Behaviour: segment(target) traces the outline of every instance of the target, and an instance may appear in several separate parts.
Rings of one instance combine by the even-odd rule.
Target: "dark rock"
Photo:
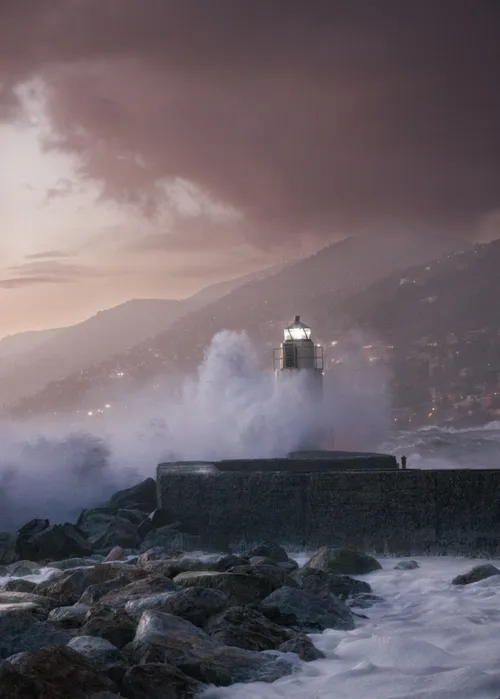
[[[324,597],[319,597],[303,590],[285,586],[273,592],[260,604],[259,609],[264,615],[279,623],[290,625],[291,620],[294,628],[309,632],[320,631],[330,628],[335,629],[350,630],[354,628],[354,620],[353,615],[349,608],[334,596]]]
[[[153,609],[179,616],[198,626],[202,626],[212,616],[219,613],[227,607],[228,601],[226,595],[218,590],[201,587],[190,587],[174,592],[161,593],[129,601],[124,608],[133,618],[140,618],[144,610]]]
[[[116,510],[121,509],[136,509],[146,513],[152,512],[157,506],[156,482],[153,478],[149,478],[127,489],[116,492],[109,500],[109,507]]]
[[[138,528],[144,520],[144,514],[141,510],[133,509],[119,509],[116,513],[117,517],[128,520]]]
[[[201,571],[193,571],[180,574],[174,578],[174,582],[181,587],[206,587],[219,590],[227,596],[230,604],[237,605],[251,604],[262,600],[280,586],[271,579],[260,575],[229,572]]]
[[[41,569],[39,564],[31,561],[25,560],[20,560],[7,566],[7,574],[13,576],[21,576],[19,577],[36,574],[39,574]]]
[[[221,645],[212,640],[205,632],[182,618],[156,611],[143,612],[134,641],[130,647],[129,652],[138,664],[157,662],[175,665],[188,675],[202,682],[218,685],[227,685],[237,682],[273,681],[291,672],[292,665],[280,657]]]
[[[92,548],[89,542],[81,530],[69,523],[50,526],[26,540],[31,550],[30,559],[36,561],[60,560],[74,556],[86,556],[92,553]]]
[[[273,542],[266,541],[253,548],[246,554],[250,559],[253,557],[265,557],[277,562],[289,562],[289,557],[285,550],[277,544]]]
[[[7,565],[16,561],[20,558],[17,545],[19,537],[18,534],[0,533],[0,564]]]
[[[290,574],[297,570],[299,567],[298,563],[294,560],[290,560],[286,562],[280,562],[278,563],[279,567],[283,569],[287,574]]]
[[[58,602],[50,597],[38,595],[34,593],[11,591],[12,592],[0,592],[0,612],[3,605],[18,604],[33,604],[48,610],[58,606]]]
[[[83,655],[92,662],[111,679],[119,685],[124,676],[127,668],[127,662],[125,657],[118,648],[105,639],[98,637],[80,635],[71,639],[68,644],[69,648]]]
[[[3,592],[14,592],[12,591],[29,593],[33,591],[36,587],[36,583],[26,580],[22,578],[9,578],[5,583],[0,586],[0,590]]]
[[[223,572],[228,571],[231,567],[242,564],[242,559],[233,555],[210,554],[201,558],[196,556],[184,555],[162,560],[157,566],[158,570],[162,569],[164,574],[172,578],[184,572],[197,571],[208,571]],[[142,565],[146,565],[145,561]]]
[[[63,571],[75,569],[93,567],[104,560],[104,556],[97,559],[93,556],[89,557],[74,557],[63,559],[60,561],[50,561],[47,565],[52,568]]]
[[[205,626],[205,630],[212,639],[222,644],[254,651],[259,651],[275,649],[282,644],[292,639],[295,634],[289,630],[269,620],[255,609],[239,606],[241,607],[232,607],[211,618]]]
[[[53,644],[66,644],[72,636],[72,632],[62,629],[56,625],[44,620],[48,614],[48,610],[28,602],[28,604],[14,604],[7,607],[0,607],[0,660],[23,651],[37,651],[45,646]]]
[[[85,657],[69,648],[61,646],[52,646],[33,653],[26,653],[14,663],[5,665],[9,671],[2,674],[0,685],[0,698],[8,699],[88,699],[98,692],[103,691],[116,691],[116,685],[92,663]],[[30,689],[34,693],[30,694],[25,693]],[[18,687],[24,688],[19,691]]]
[[[96,509],[83,510],[78,520],[77,525],[87,536],[94,549],[99,550],[111,549],[114,546],[120,546],[124,548],[135,548],[139,546],[140,540],[137,529],[137,524],[132,523],[129,519],[105,512],[100,508]]]
[[[106,606],[112,608],[124,608],[128,601],[158,593],[173,591],[178,590],[178,586],[174,582],[163,576],[149,576],[145,578],[131,583],[120,589],[109,592],[100,599],[101,606]]]
[[[118,563],[117,565],[111,564],[99,564],[90,569],[76,570],[48,584],[43,583],[37,586],[34,592],[51,597],[59,602],[63,606],[69,606],[79,601],[86,590],[93,585],[99,585],[115,579],[119,578],[118,586],[124,586],[133,581],[147,577],[147,572],[135,567]]]
[[[122,685],[122,690],[127,699],[196,699],[206,686],[189,677],[177,668],[162,664],[151,663],[147,664],[134,666],[126,672]]]
[[[330,573],[358,575],[362,574],[366,574],[382,568],[379,562],[373,557],[363,553],[346,549],[330,547],[325,546],[317,550],[306,564],[306,567],[318,569]]]
[[[143,539],[146,535],[152,531],[169,524],[168,520],[168,516],[164,513],[162,509],[156,508],[144,519],[142,519],[138,527],[139,536]]]
[[[347,604],[351,608],[366,609],[371,607],[377,603],[386,601],[381,597],[377,595],[369,593],[362,593],[356,595],[348,600]]]
[[[491,564],[484,564],[474,567],[464,574],[455,577],[452,581],[452,585],[465,585],[477,582],[496,575],[500,575],[500,570]]]
[[[124,611],[117,611],[106,608],[94,608],[89,611],[80,630],[78,631],[78,635],[93,636],[97,636],[105,639],[118,648],[121,649],[134,639],[137,623]]]
[[[71,606],[61,607],[52,610],[48,616],[48,620],[64,628],[78,628],[82,626],[90,609],[87,605],[80,604],[76,604]]]
[[[287,585],[291,587],[299,587],[298,583],[292,578],[277,564],[249,564],[245,565],[241,565],[230,568],[228,572],[236,574],[244,574],[260,578],[268,581],[270,585],[274,585],[275,589],[284,585]]]
[[[304,567],[292,574],[292,578],[305,590],[313,594],[321,596],[327,596],[332,593],[343,600],[357,594],[371,592],[371,586],[365,581],[357,580],[346,575],[331,574],[315,568]]]
[[[50,527],[50,523],[48,519],[32,519],[18,530],[18,534],[22,537],[29,538],[43,531]]]
[[[123,575],[119,575],[109,580],[88,586],[84,591],[78,601],[80,604],[84,604],[90,606],[94,605],[99,602],[100,599],[113,592],[122,589],[130,584],[130,579]]]
[[[283,643],[276,649],[281,652],[292,652],[297,654],[303,661],[307,662],[316,661],[314,660],[325,658],[324,653],[315,647],[313,643],[309,637],[305,635],[299,635]]]
[[[394,567],[395,570],[411,570],[416,569],[420,567],[417,561],[411,560],[407,560],[409,561],[402,561],[400,562],[396,565]]]

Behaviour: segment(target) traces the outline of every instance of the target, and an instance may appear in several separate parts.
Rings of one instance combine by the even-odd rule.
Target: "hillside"
[[[79,404],[85,405],[86,397],[91,394],[93,403],[101,394],[109,396],[114,377],[121,376],[119,392],[122,396],[126,386],[137,387],[163,371],[188,372],[193,370],[202,359],[204,350],[216,332],[223,329],[246,330],[255,342],[269,354],[272,347],[281,341],[281,327],[296,313],[300,313],[324,335],[325,308],[335,304],[337,310],[331,317],[336,324],[344,316],[340,301],[380,280],[413,264],[428,262],[468,245],[456,239],[436,236],[424,236],[372,234],[343,240],[270,276],[246,283],[206,307],[192,311],[172,324],[165,332],[116,356],[110,361],[94,366],[85,373],[52,384],[31,400],[20,403],[14,411],[17,416],[50,410],[65,411]]]
[[[172,323],[191,311],[215,302],[238,287],[252,280],[259,280],[282,269],[282,266],[276,266],[208,286],[187,299],[178,300],[162,299],[134,299],[107,310],[99,312],[90,318],[75,325],[59,329],[14,335],[0,340],[0,376],[1,396],[0,403],[4,405],[38,393],[50,382],[59,381],[77,372],[81,374],[94,365],[98,365],[167,330]]]

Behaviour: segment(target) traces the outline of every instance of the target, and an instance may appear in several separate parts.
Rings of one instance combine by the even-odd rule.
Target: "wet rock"
[[[326,546],[317,550],[305,565],[305,567],[318,569],[328,573],[359,575],[369,573],[382,568],[379,562],[373,557],[363,553],[342,548],[326,547]]]
[[[26,580],[22,578],[11,578],[0,586],[0,591],[5,592],[20,592],[29,593],[33,591],[36,587],[36,583]]]
[[[292,578],[305,590],[313,594],[321,596],[327,596],[332,593],[343,600],[358,594],[371,592],[371,586],[365,581],[357,580],[347,575],[331,574],[315,568],[304,567],[292,574]]]
[[[130,648],[130,653],[138,664],[157,662],[175,665],[188,675],[204,683],[219,685],[227,685],[237,682],[265,681],[271,682],[291,672],[294,666],[280,657],[221,645],[215,642],[203,631],[189,622],[176,616],[155,611],[148,611],[143,613],[137,629],[135,638]]]
[[[291,631],[271,621],[258,611],[248,607],[239,606],[230,608],[211,618],[204,628],[211,638],[221,644],[254,651],[260,651],[274,649],[293,638],[295,634]]]
[[[116,512],[116,516],[129,521],[133,524],[138,528],[144,520],[144,514],[142,511],[135,509],[120,509]]]
[[[125,611],[135,618],[139,618],[145,610],[154,609],[179,616],[198,626],[202,626],[212,616],[227,608],[228,602],[226,595],[220,591],[201,587],[191,587],[174,592],[161,593],[133,600],[126,604]]]
[[[461,575],[456,576],[452,581],[452,585],[465,585],[477,582],[496,575],[500,575],[500,570],[491,564],[482,564],[484,565],[475,566],[467,572]]]
[[[200,696],[205,686],[201,683],[191,678],[177,668],[161,664],[149,663],[151,664],[137,665],[128,670],[123,680],[122,690],[128,699],[194,699]]]
[[[72,558],[67,558],[60,561],[52,561],[48,563],[49,567],[59,570],[64,571],[80,568],[94,567],[99,561],[92,557],[70,557]],[[101,560],[104,560],[104,557],[100,557]]]
[[[116,510],[123,509],[135,509],[145,513],[151,513],[157,506],[156,482],[153,478],[149,478],[127,489],[116,492],[109,500],[109,507]]]
[[[114,546],[108,554],[105,559],[106,562],[115,561],[121,561],[125,559],[125,554],[124,549],[120,546]]]
[[[94,549],[110,549],[114,546],[120,546],[124,548],[135,548],[139,546],[140,540],[137,529],[138,525],[133,523],[129,518],[122,517],[105,508],[95,508],[82,511],[78,520],[77,525],[87,536]]]
[[[354,628],[354,618],[352,613],[346,605],[332,595],[328,597],[319,597],[303,590],[285,586],[275,591],[263,600],[258,609],[267,617],[277,622],[292,626],[297,629],[309,632],[320,631],[330,628],[335,629],[350,630]]]
[[[24,604],[3,605],[0,609],[0,660],[24,651],[37,651],[45,646],[53,644],[65,644],[72,638],[73,633],[45,620],[48,611],[39,606],[30,603]]]
[[[127,666],[127,662],[125,657],[118,648],[105,639],[98,637],[81,635],[71,639],[68,644],[69,648],[83,655],[91,661],[116,683],[120,683],[126,671]]]
[[[277,544],[273,542],[266,541],[253,548],[246,554],[248,558],[257,557],[264,557],[272,560],[276,562],[289,562],[289,557],[285,550]]]
[[[253,574],[229,572],[201,571],[192,571],[180,574],[174,578],[174,582],[181,587],[205,587],[219,590],[226,595],[230,604],[235,605],[241,605],[252,604],[265,598],[279,586],[271,578]]]
[[[185,572],[196,571],[207,571],[224,572],[237,565],[242,564],[242,559],[232,554],[210,554],[202,556],[183,555],[170,558],[163,561],[165,574],[170,578]]]
[[[142,518],[139,524],[138,529],[139,536],[143,539],[148,533],[161,527],[169,524],[168,517],[160,508],[156,508],[145,518]]]
[[[7,533],[0,533],[0,564],[7,565],[16,561],[20,558],[17,547],[19,536]]]
[[[50,523],[48,519],[32,519],[18,530],[18,534],[22,537],[29,538],[41,532],[50,527]]]
[[[273,585],[275,589],[284,585],[287,585],[291,587],[299,587],[298,583],[292,578],[277,564],[261,564],[253,564],[241,565],[230,568],[229,572],[236,574],[244,574],[260,578],[268,581],[270,585]]]
[[[0,699],[89,699],[102,691],[112,692],[117,690],[116,685],[92,663],[82,655],[69,648],[61,646],[53,646],[31,653],[25,653],[16,663],[6,664],[1,668],[0,681]]]
[[[407,560],[409,561],[402,561],[400,562],[396,565],[394,567],[395,570],[411,570],[416,569],[420,567],[417,561],[411,560]]]
[[[47,609],[51,609],[58,606],[58,602],[50,597],[38,595],[33,593],[13,591],[0,592],[0,610],[3,605],[30,603]]]
[[[86,616],[90,610],[89,606],[82,604],[75,604],[70,606],[56,608],[49,613],[48,620],[64,628],[79,628],[84,624]]]
[[[278,565],[281,568],[288,574],[290,574],[297,570],[299,567],[298,563],[294,560],[290,560],[286,562],[279,562]]]
[[[143,579],[133,582],[120,589],[109,592],[100,599],[100,605],[112,608],[124,608],[127,602],[139,598],[155,594],[177,590],[178,586],[173,582],[164,576],[148,576]]]
[[[386,601],[381,597],[371,593],[362,593],[354,596],[347,601],[348,607],[355,609],[367,609],[371,607],[375,604]]]
[[[78,635],[95,636],[105,639],[118,648],[122,649],[134,639],[137,623],[129,614],[122,610],[118,611],[106,608],[94,608],[89,611],[80,630],[78,631]]]
[[[276,649],[281,652],[292,652],[297,654],[301,660],[307,662],[316,661],[314,660],[325,658],[324,653],[315,647],[313,643],[309,637],[305,635],[299,635],[283,643]]]
[[[7,566],[7,574],[9,575],[22,577],[23,576],[39,574],[41,569],[39,564],[31,561],[25,560],[20,560],[16,562]]]
[[[35,592],[48,596],[56,600],[63,606],[69,606],[79,601],[86,604],[85,600],[81,600],[83,594],[89,587],[102,584],[118,578],[117,587],[123,587],[130,582],[147,576],[146,572],[135,567],[122,564],[115,565],[110,563],[105,565],[99,564],[91,568],[76,570],[48,584],[44,583],[35,588]]]
[[[91,606],[99,602],[99,600],[108,594],[125,587],[130,584],[130,580],[127,576],[119,575],[109,580],[88,586],[84,591],[79,599],[79,603]]]
[[[81,530],[69,523],[50,526],[27,539],[31,551],[29,558],[35,561],[41,561],[60,560],[74,556],[82,557],[92,553],[92,548],[90,543]]]

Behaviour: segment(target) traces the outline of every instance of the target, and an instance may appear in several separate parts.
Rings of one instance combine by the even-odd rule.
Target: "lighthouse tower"
[[[282,382],[299,373],[306,378],[305,385],[315,399],[322,400],[323,370],[323,348],[319,345],[315,345],[311,337],[311,328],[301,321],[300,316],[297,315],[292,323],[284,329],[284,340],[279,348],[274,350],[274,368],[278,386]]]

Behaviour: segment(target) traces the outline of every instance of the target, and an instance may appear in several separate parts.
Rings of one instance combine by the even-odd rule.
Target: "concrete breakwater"
[[[201,535],[206,545],[235,547],[265,539],[272,539],[286,546],[315,548],[324,544],[354,547],[368,552],[404,555],[413,554],[500,554],[500,470],[325,470],[304,460],[300,469],[296,463],[287,471],[281,463],[273,470],[265,470],[248,462],[227,462],[222,471],[217,464],[162,464],[158,467],[157,482],[159,506],[175,518]]]

